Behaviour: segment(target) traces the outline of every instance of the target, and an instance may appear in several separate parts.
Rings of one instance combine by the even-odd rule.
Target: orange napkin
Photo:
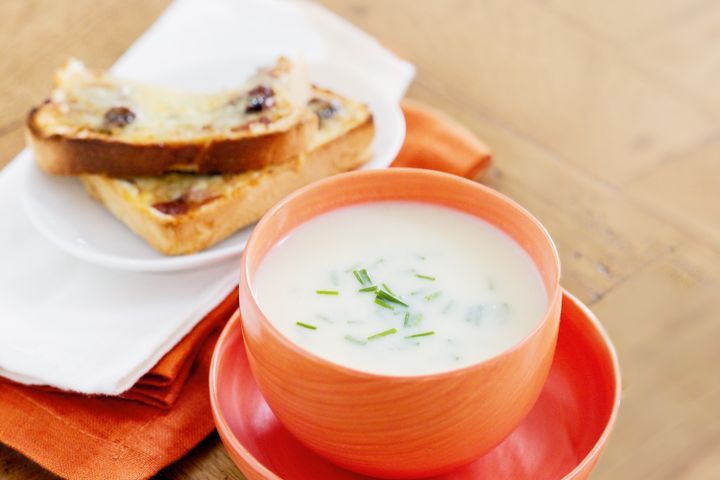
[[[232,292],[122,398],[92,397],[64,393],[53,389],[24,386],[7,381],[0,382],[0,440],[60,476],[73,479],[130,479],[147,478],[182,456],[214,429],[210,410],[207,379],[212,350],[221,328],[237,308],[237,292]],[[408,166],[441,170],[471,178],[482,174],[490,165],[490,150],[465,128],[438,112],[415,102],[407,101],[402,104],[408,126],[405,143],[393,166]]]
[[[421,168],[437,170],[473,179],[481,175],[491,166],[491,150],[465,127],[449,117],[442,112],[415,101],[405,100],[402,105],[407,127],[406,137],[402,148],[392,166]]]

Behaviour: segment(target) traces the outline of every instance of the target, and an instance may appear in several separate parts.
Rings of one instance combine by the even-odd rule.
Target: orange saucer
[[[614,423],[620,403],[620,373],[616,355],[608,337],[590,310],[568,293],[564,292],[558,345],[550,374],[538,401],[520,426],[499,446],[469,465],[449,474],[434,478],[452,480],[484,478],[550,480],[587,478],[602,452]],[[248,479],[323,480],[347,480],[368,478],[336,467],[308,449],[286,431],[267,406],[256,386],[247,361],[239,318],[237,313],[226,326],[215,348],[210,371],[210,394],[214,419],[221,437],[231,457]]]

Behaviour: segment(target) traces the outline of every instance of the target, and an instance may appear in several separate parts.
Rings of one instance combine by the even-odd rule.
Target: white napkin
[[[127,390],[205,316],[236,285],[239,259],[201,270],[166,274],[133,273],[100,268],[73,258],[44,239],[27,221],[19,201],[24,164],[31,161],[26,150],[0,173],[0,250],[2,257],[0,272],[0,375],[22,383],[47,385],[81,393],[117,395]],[[282,54],[303,55],[306,59],[333,62],[374,84],[378,90],[399,101],[415,72],[412,66],[389,53],[372,38],[323,8],[310,3],[274,0],[177,0],[114,66],[117,73],[142,80],[156,78],[170,69],[221,60],[264,57],[269,58]]]

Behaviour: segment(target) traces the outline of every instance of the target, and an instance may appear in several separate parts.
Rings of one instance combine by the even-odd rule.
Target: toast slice
[[[205,175],[174,173],[152,177],[134,177],[121,179],[98,175],[81,175],[81,180],[90,194],[100,201],[120,220],[159,251],[169,255],[188,254],[202,250],[222,240],[238,230],[257,221],[273,205],[292,191],[321,178],[356,168],[370,159],[370,146],[374,133],[373,118],[366,106],[325,90],[315,88],[308,105],[319,122],[319,127],[307,151],[285,162],[235,175]]]
[[[238,173],[282,162],[307,150],[317,130],[317,117],[305,107],[310,95],[310,87],[303,64],[281,57],[273,67],[261,69],[238,90],[207,94],[180,92],[117,78],[106,72],[89,70],[78,60],[70,60],[56,74],[51,98],[30,112],[27,120],[26,137],[38,164],[47,173],[69,175],[95,173],[116,176],[158,175],[173,171],[201,173]]]

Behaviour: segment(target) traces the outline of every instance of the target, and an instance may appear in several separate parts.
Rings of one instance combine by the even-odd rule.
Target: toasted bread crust
[[[34,120],[42,105],[31,110],[27,118],[26,139],[40,168],[49,173],[59,175],[100,174],[119,177],[130,176],[155,176],[171,171],[179,171],[199,173],[239,173],[250,170],[259,169],[272,164],[281,163],[306,149],[318,128],[318,117],[309,110],[291,129],[258,136],[225,139],[221,138],[197,142],[135,144],[103,138],[74,138],[56,134],[46,135]]]
[[[201,206],[179,216],[154,215],[147,210],[138,208],[126,200],[115,182],[102,176],[80,176],[89,193],[99,200],[119,219],[159,251],[169,255],[189,254],[202,250],[224,239],[240,229],[257,221],[273,205],[289,193],[318,179],[357,168],[369,159],[369,146],[374,135],[373,117],[369,116],[364,122],[356,126],[342,136],[320,146],[314,150],[277,165],[265,167],[260,177],[256,179],[246,188],[236,190],[230,195]]]

